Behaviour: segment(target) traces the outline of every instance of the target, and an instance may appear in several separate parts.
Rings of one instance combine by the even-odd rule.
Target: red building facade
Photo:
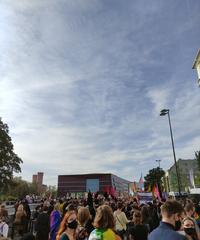
[[[102,192],[106,192],[109,194],[115,194],[128,193],[129,185],[130,182],[115,175],[108,173],[109,174],[98,173],[96,174],[91,174],[69,175],[59,175],[58,178],[58,196],[66,196],[67,194],[76,193],[84,193],[89,191],[93,192],[97,192],[98,191],[104,193]]]

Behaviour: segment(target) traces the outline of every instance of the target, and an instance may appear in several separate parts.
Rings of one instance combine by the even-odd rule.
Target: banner
[[[193,169],[190,169],[189,174],[190,183],[192,188],[195,188],[194,176],[194,172]]]

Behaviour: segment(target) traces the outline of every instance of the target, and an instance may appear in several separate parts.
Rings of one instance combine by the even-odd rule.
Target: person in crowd
[[[181,204],[178,202],[174,200],[168,200],[161,206],[161,210],[162,220],[159,226],[150,233],[148,237],[148,240],[186,240],[186,237],[177,232],[176,231],[175,227],[179,224],[179,228],[177,230],[180,228],[181,224],[181,222],[184,210]]]
[[[123,208],[123,204],[122,202],[118,202],[117,207],[117,209],[114,213],[115,221],[115,228],[119,236],[123,239],[125,236],[127,228],[127,223],[131,222],[127,219],[127,218],[125,214],[122,210]]]
[[[19,204],[15,215],[14,223],[14,227],[20,235],[23,235],[25,230],[25,223],[24,219],[26,218],[26,212],[25,212],[23,204],[21,204],[23,203]]]
[[[8,237],[8,233],[9,227],[5,220],[5,218],[6,217],[2,216],[0,218],[0,236],[3,237],[7,238]]]
[[[151,218],[152,222],[151,220],[152,226],[151,225],[152,229],[149,230],[151,231],[159,226],[160,218],[160,211],[159,213],[157,209],[158,207],[155,201],[154,200],[152,204],[151,202],[148,203],[149,207],[149,211]]]
[[[194,202],[190,202],[186,203],[186,204],[184,209],[187,217],[192,217],[193,219],[195,211],[195,207],[193,203]]]
[[[35,238],[33,234],[31,233],[28,233],[24,234],[24,236],[20,239],[23,240],[35,240]]]
[[[148,230],[148,232],[151,232],[153,230],[153,226],[152,219],[150,215],[149,207],[145,205],[141,208],[141,216],[142,224],[145,224],[147,226]]]
[[[97,210],[96,215],[94,220],[94,224],[93,224],[95,228],[91,233],[89,237],[89,240],[100,240],[98,239],[107,240],[120,240],[121,238],[114,232],[115,226],[115,221],[113,213],[111,207],[110,207],[107,205],[102,205],[97,208]]]
[[[48,215],[50,216],[53,210],[55,210],[54,207],[55,204],[53,200],[52,201],[51,199],[50,204],[48,207]],[[56,203],[57,205],[59,204],[57,203]],[[59,212],[61,213],[60,210]],[[59,209],[58,208],[58,210],[59,210]]]
[[[69,203],[66,207],[65,209],[65,213],[69,211],[76,211],[77,210],[73,203]]]
[[[56,240],[76,240],[76,231],[78,224],[77,219],[77,215],[75,211],[67,211],[60,225],[56,238]]]
[[[35,208],[35,209],[32,214],[32,228],[31,229],[33,233],[36,233],[36,222],[41,210],[41,206],[39,205],[38,204]]]
[[[134,212],[133,216],[133,220],[132,221],[134,225],[130,229],[129,234],[128,232],[129,240],[147,240],[148,234],[148,228],[146,224],[142,224],[142,216],[140,212]]]
[[[21,204],[21,201],[19,200],[17,201],[16,202],[14,205],[15,211],[14,217],[16,213],[19,205]]]
[[[97,209],[99,205],[99,200],[97,198],[93,199],[93,197],[90,191],[89,190],[87,201],[87,205],[89,209],[90,213],[92,217],[92,220],[94,220],[96,214],[96,210],[94,209]],[[98,197],[97,195],[96,197]]]
[[[188,240],[198,240],[197,232],[196,231],[195,227],[195,223],[192,218],[188,217],[187,217],[185,218],[184,218],[182,222],[183,228],[184,231],[186,236],[187,236]]]
[[[199,227],[200,227],[200,207],[198,204],[195,208],[195,212],[196,214],[195,219]]]
[[[50,240],[54,240],[56,239],[56,235],[58,231],[60,225],[61,219],[61,215],[60,210],[59,212],[60,207],[59,203],[56,203],[54,207],[54,209],[51,213],[50,218]]]
[[[0,209],[0,217],[4,217],[5,222],[8,224],[9,222],[8,211],[6,209],[4,204],[1,204]]]
[[[24,231],[25,233],[28,232],[28,228],[31,216],[31,213],[29,205],[27,199],[24,199],[22,202],[24,209],[25,213],[26,211],[26,216],[24,218]]]
[[[36,232],[36,239],[39,240],[48,240],[49,236],[50,226],[50,220],[49,216],[47,212],[48,212],[48,208],[47,206],[43,206],[42,212],[38,215],[38,219],[37,217],[35,228]]]
[[[194,218],[195,210],[195,206],[193,202],[188,202],[185,206],[184,210],[185,209],[186,216],[191,218],[194,222],[195,223],[195,227],[198,237],[199,240],[200,240],[200,229],[197,222]]]
[[[64,202],[62,199],[59,199],[59,210],[61,214],[63,214],[63,210]]]
[[[77,218],[78,220],[78,227],[77,236],[77,240],[84,240],[88,239],[88,238],[90,234],[93,230],[94,228],[91,221],[92,217],[91,217],[89,209],[86,207],[80,207],[78,210]]]

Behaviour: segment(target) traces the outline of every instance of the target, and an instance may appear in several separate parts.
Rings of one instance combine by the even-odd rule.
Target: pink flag
[[[143,192],[144,188],[144,183],[142,175],[142,174],[141,172],[141,176],[139,180],[139,184],[140,190],[142,190]]]
[[[157,183],[156,183],[153,188],[152,191],[152,192],[154,196],[155,197],[159,199],[160,201],[161,199],[159,191]]]

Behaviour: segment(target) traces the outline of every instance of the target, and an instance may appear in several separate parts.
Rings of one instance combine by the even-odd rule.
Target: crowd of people
[[[10,234],[11,239],[15,239],[16,234],[22,240],[114,240],[172,240],[200,240],[200,207],[197,202],[189,199],[179,200],[158,200],[156,199],[151,202],[146,203],[142,203],[135,197],[114,198],[114,197],[97,194],[93,195],[89,192],[87,198],[72,198],[55,200],[43,199],[31,214],[27,200],[19,201],[15,204],[15,213],[12,222],[12,230]],[[9,234],[9,229],[10,219],[3,203],[0,209],[0,236],[6,239]]]

